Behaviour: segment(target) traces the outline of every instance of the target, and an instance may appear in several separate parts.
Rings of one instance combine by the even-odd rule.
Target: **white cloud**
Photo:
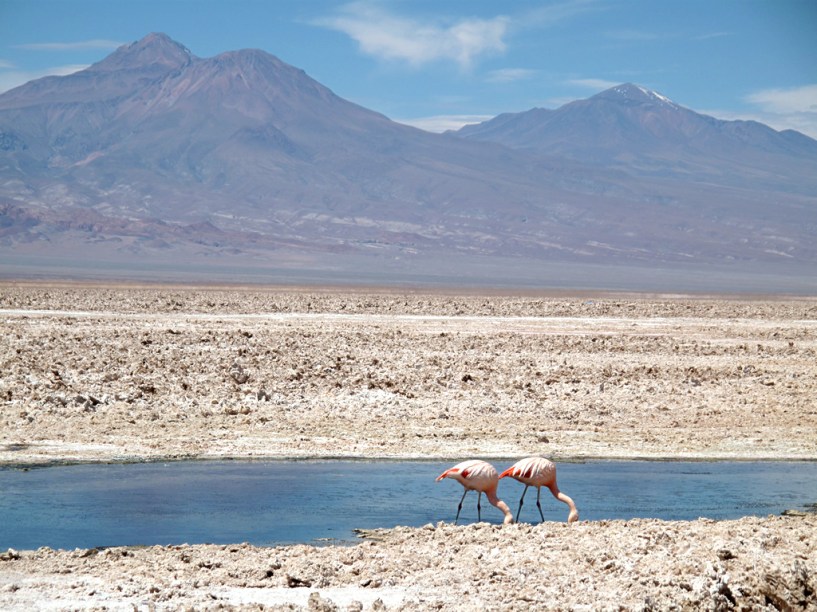
[[[528,10],[522,14],[518,24],[522,27],[548,27],[567,20],[590,11],[594,12],[610,9],[609,3],[598,0],[567,0],[559,2],[548,3],[543,6]]]
[[[602,91],[616,86],[621,84],[621,82],[595,78],[586,78],[584,79],[572,79],[567,81],[567,84],[577,86],[596,91]]]
[[[817,84],[798,87],[762,90],[745,96],[745,100],[757,108],[757,111],[744,114],[741,118],[754,119],[777,129],[794,129],[808,135],[813,138],[817,138]]]
[[[766,125],[776,130],[780,131],[790,129],[798,131],[812,138],[817,139],[817,119],[799,118],[796,116],[784,116],[759,112],[737,112],[729,110],[717,109],[696,109],[696,112],[714,117],[718,119],[732,121],[742,120],[743,121],[755,121]]]
[[[89,64],[66,64],[34,70],[24,70],[10,61],[0,60],[0,93],[4,92],[33,80],[48,76],[64,76],[88,68]],[[29,51],[38,51],[63,53],[87,50],[111,50],[122,46],[122,42],[104,39],[92,39],[83,41],[67,42],[43,42],[14,45],[13,48]]]
[[[732,33],[727,31],[718,31],[699,35],[694,38],[697,40],[707,40],[732,36]]]
[[[488,72],[486,79],[488,82],[497,83],[506,83],[530,79],[534,77],[537,73],[536,70],[521,68],[507,68],[503,69],[499,69]]]
[[[439,115],[429,117],[410,119],[395,119],[396,122],[418,128],[426,131],[440,133],[449,130],[455,130],[459,129],[465,125],[479,123],[494,117],[490,115]]]
[[[2,93],[36,79],[48,76],[63,76],[77,72],[88,67],[88,65],[71,64],[49,68],[39,71],[4,70],[0,70],[0,93]]]
[[[770,89],[762,90],[746,96],[747,101],[758,106],[766,112],[778,114],[803,113],[817,113],[817,84],[784,89]]]
[[[14,48],[29,50],[54,51],[71,51],[101,49],[115,49],[123,45],[121,42],[103,39],[92,39],[92,40],[69,42],[48,42],[34,43],[15,45]]]
[[[503,53],[506,47],[503,39],[508,30],[509,18],[500,15],[491,19],[465,18],[452,23],[426,22],[390,14],[380,7],[366,2],[356,2],[346,5],[334,16],[320,20],[315,24],[345,33],[357,42],[364,53],[383,59],[405,61],[414,67],[440,60],[455,61],[462,69],[469,69],[478,56]]]

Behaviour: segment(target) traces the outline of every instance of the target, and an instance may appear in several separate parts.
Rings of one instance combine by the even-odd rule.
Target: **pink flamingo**
[[[509,476],[526,485],[520,500],[516,520],[518,522],[525,494],[529,486],[535,486],[537,490],[537,504],[543,523],[544,519],[539,496],[541,487],[547,487],[555,498],[569,506],[570,510],[567,523],[572,523],[578,520],[579,516],[576,506],[571,498],[559,490],[556,479],[556,467],[554,463],[542,457],[529,457],[519,461],[499,475],[500,479]]]
[[[458,481],[465,489],[459,504],[454,524],[456,525],[464,499],[470,489],[479,492],[477,505],[478,513],[478,520],[481,521],[481,510],[480,505],[481,495],[485,493],[489,502],[504,513],[504,524],[513,523],[513,516],[508,506],[496,496],[498,484],[498,473],[494,466],[484,461],[478,460],[468,460],[458,464],[442,473],[435,481],[439,482],[444,478],[452,478]]]

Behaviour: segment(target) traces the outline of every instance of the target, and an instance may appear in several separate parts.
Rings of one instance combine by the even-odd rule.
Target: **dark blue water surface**
[[[419,525],[453,520],[463,489],[455,480],[434,481],[437,476],[455,462],[323,461],[217,461],[63,466],[26,470],[0,468],[0,548],[34,549],[43,546],[58,548],[189,543],[230,543],[249,542],[259,545],[354,540],[353,529]],[[801,509],[817,501],[817,462],[623,462],[593,461],[584,463],[559,463],[559,487],[576,501],[582,520],[645,518],[678,519],[728,519],[751,515],[778,514],[786,509]],[[508,503],[515,515],[524,485],[510,479],[501,480],[498,495]],[[541,498],[546,520],[565,521],[568,509],[543,489]],[[527,492],[521,521],[539,521],[535,488]],[[476,493],[467,495],[459,523],[476,521]],[[502,514],[482,499],[482,519],[500,523]],[[494,464],[501,470],[514,462],[496,460]]]

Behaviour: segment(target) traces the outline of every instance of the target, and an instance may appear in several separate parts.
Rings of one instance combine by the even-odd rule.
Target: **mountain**
[[[772,278],[782,290],[812,288],[817,249],[813,238],[817,220],[813,141],[801,135],[775,132],[766,126],[720,122],[678,107],[657,94],[630,85],[551,111],[542,109],[501,117],[455,134],[433,134],[393,122],[384,116],[343,99],[298,69],[261,50],[232,51],[201,59],[164,34],[150,34],[76,74],[36,80],[0,95],[0,275],[73,275],[216,280],[272,279],[390,283],[421,282],[664,288],[694,287],[703,272],[713,286],[753,287]]]
[[[606,167],[616,167],[638,176],[700,181],[731,186],[745,185],[748,179],[753,186],[813,195],[817,192],[817,142],[793,130],[778,131],[755,121],[724,121],[686,109],[661,94],[628,82],[606,90],[588,99],[571,102],[556,110],[535,108],[525,112],[504,114],[483,123],[463,127],[456,134],[475,140],[500,143],[511,148],[563,156],[578,161]]]
[[[537,192],[526,171],[542,164],[525,160],[501,159],[495,148],[475,147],[458,139],[440,137],[392,122],[382,115],[343,100],[296,68],[258,50],[231,51],[212,58],[199,59],[164,35],[152,34],[77,74],[35,81],[0,96],[0,170],[5,184],[0,197],[34,215],[15,239],[7,229],[7,240],[53,240],[78,218],[85,227],[92,218],[103,237],[116,225],[119,239],[130,219],[135,234],[120,247],[139,250],[145,236],[151,244],[179,237],[179,226],[206,222],[218,229],[233,232],[234,249],[243,249],[238,233],[250,245],[287,246],[307,251],[359,250],[361,244],[381,243],[397,252],[416,244],[450,241],[454,248],[470,249],[469,217],[490,215],[495,203],[483,194],[508,187],[516,191],[516,198],[534,198]],[[485,168],[493,165],[500,169],[496,177],[485,177]],[[438,222],[449,215],[454,221]]]

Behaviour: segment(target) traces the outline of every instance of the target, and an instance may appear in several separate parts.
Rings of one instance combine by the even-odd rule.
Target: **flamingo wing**
[[[488,463],[480,460],[467,460],[456,465],[443,472],[435,481],[439,481],[445,478],[455,478],[459,480],[473,478],[480,478],[486,476],[490,479],[492,471],[495,475],[496,471],[494,467]]]
[[[527,484],[538,486],[546,486],[551,480],[555,480],[555,465],[547,459],[540,457],[529,457],[519,461],[502,473],[498,478],[511,477]]]

